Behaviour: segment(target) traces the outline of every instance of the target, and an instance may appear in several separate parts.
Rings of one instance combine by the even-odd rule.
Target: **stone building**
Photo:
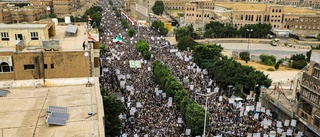
[[[305,126],[305,128],[319,134],[320,136],[320,51],[318,50],[313,50],[311,56],[309,65],[307,71],[302,73],[302,79],[300,85],[299,99],[297,112],[296,112],[299,117],[299,121],[301,121]]]
[[[203,1],[198,1],[196,2],[190,2],[185,4],[184,7],[185,11],[184,22],[187,24],[203,24],[200,26],[202,26],[207,23],[209,23],[213,18],[214,11],[213,13],[214,5],[213,1],[212,3]]]
[[[71,14],[76,9],[76,5],[75,0],[53,0],[53,10],[56,15],[56,16],[61,18]]]
[[[38,20],[45,17],[46,15],[46,5],[30,5],[20,8],[14,6],[6,3],[0,3],[0,23],[7,23],[5,24],[13,23],[17,23],[30,22]]]
[[[281,29],[283,28],[283,23],[282,18],[283,20],[283,15],[284,7],[282,6],[266,6],[265,10],[259,11],[239,11],[241,10],[232,11],[232,23],[234,27],[238,27],[238,28],[245,25],[246,24],[252,24],[265,23],[269,24],[269,22],[272,26],[272,28],[276,28]]]
[[[6,80],[39,79],[62,78],[83,77],[100,76],[99,51],[99,43],[97,40],[94,44],[86,42],[89,36],[88,32],[85,27],[84,27],[79,24],[79,27],[71,24],[71,27],[64,25],[56,25],[51,22],[47,23],[45,22],[42,24],[0,24],[0,80]],[[91,37],[98,40],[99,39],[99,35],[92,32]]]
[[[319,25],[320,19],[320,15],[301,15],[295,18],[291,19],[289,19],[285,20],[286,24],[285,23],[284,28],[288,29],[297,30],[302,30],[315,31],[319,31],[320,29],[320,23]]]

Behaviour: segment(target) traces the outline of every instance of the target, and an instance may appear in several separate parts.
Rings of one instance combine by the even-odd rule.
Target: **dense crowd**
[[[122,116],[124,122],[122,131],[124,136],[156,136],[160,137],[169,136],[186,136],[186,125],[181,120],[181,114],[173,102],[172,105],[168,103],[168,98],[155,81],[151,69],[153,61],[158,60],[169,66],[176,77],[189,92],[189,97],[203,107],[206,103],[205,95],[209,92],[218,91],[208,98],[208,110],[211,123],[207,125],[206,136],[261,136],[268,134],[272,131],[278,131],[282,130],[288,132],[292,131],[298,133],[293,126],[288,125],[284,126],[285,121],[277,120],[277,117],[267,110],[262,110],[263,106],[260,104],[251,100],[246,100],[240,103],[225,97],[226,92],[220,89],[214,81],[209,78],[206,71],[199,68],[196,64],[192,62],[192,50],[182,52],[174,50],[175,48],[172,44],[159,35],[157,31],[147,27],[142,27],[129,23],[129,28],[139,29],[139,33],[130,39],[127,33],[127,29],[123,28],[120,21],[116,16],[112,8],[107,1],[102,1],[101,4],[104,8],[102,15],[102,26],[105,31],[102,40],[104,45],[109,45],[101,55],[101,59],[103,66],[103,73],[100,81],[102,86],[109,92],[113,93],[115,92],[122,93],[122,100],[126,105],[126,110]],[[149,61],[144,61],[142,56],[136,49],[135,44],[138,39],[144,39],[149,43],[152,56]],[[129,64],[130,60],[140,61],[142,68],[130,68]],[[113,39],[117,36],[121,38],[124,43],[119,43]],[[281,127],[276,124],[282,121]]]

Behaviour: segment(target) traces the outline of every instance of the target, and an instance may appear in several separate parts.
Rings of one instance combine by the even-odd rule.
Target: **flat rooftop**
[[[68,25],[64,25],[58,24],[59,25],[55,26],[56,32],[56,36],[50,39],[59,40],[60,42],[60,46],[62,47],[62,51],[72,51],[83,50],[83,43],[84,41],[87,43],[88,36],[84,22],[78,22],[80,23],[75,23],[75,26],[77,26],[77,33],[75,34],[70,33],[66,34],[66,29]],[[91,30],[90,33],[93,38],[97,41],[99,41],[99,35],[97,31],[93,30]]]
[[[19,29],[24,29],[28,28],[33,29],[39,28],[42,29],[46,27],[48,25],[46,24],[0,24],[0,29],[17,29],[21,28]]]
[[[60,137],[72,137],[83,137],[96,136],[94,137],[104,136],[103,123],[102,116],[103,118],[103,113],[98,107],[103,104],[101,100],[102,99],[100,93],[99,84],[95,84],[91,87],[86,87],[84,83],[77,85],[54,86],[40,87],[19,87],[9,89],[10,93],[5,97],[0,97],[0,136],[17,137],[23,136],[32,137],[30,136],[39,137],[49,137],[53,136]],[[68,108],[69,116],[66,126],[59,126],[47,125],[46,120],[46,114],[49,106],[63,106]],[[68,83],[66,79],[61,79],[60,83]],[[88,116],[88,112],[94,112],[92,117]],[[91,96],[92,98],[92,111],[91,110]],[[98,82],[97,77],[94,83]],[[87,81],[84,77],[82,81]],[[89,94],[92,93],[92,96]]]

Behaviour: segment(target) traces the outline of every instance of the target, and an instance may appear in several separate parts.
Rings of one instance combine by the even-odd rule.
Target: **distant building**
[[[214,7],[214,3],[211,1],[194,1],[196,2],[191,1],[191,2],[185,4],[184,6],[185,12],[184,19],[184,23],[189,24],[202,24],[202,26],[207,23],[214,19],[214,13],[213,11]]]
[[[5,24],[13,23],[17,23],[30,22],[38,20],[45,17],[46,15],[46,7],[48,6],[42,5],[32,5],[26,6],[22,8],[16,7],[13,5],[12,5],[5,3],[0,3],[0,23],[7,23]]]
[[[74,11],[75,11],[77,3],[76,5],[75,0],[53,0],[53,10],[56,16],[61,18],[65,16],[69,15]]]

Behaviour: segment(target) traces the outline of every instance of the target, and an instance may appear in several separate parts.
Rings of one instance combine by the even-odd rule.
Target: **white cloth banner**
[[[282,127],[282,122],[281,121],[277,121],[277,127],[280,128]]]
[[[296,122],[298,122],[294,119],[292,119],[291,122],[290,126],[295,127],[296,126]]]

